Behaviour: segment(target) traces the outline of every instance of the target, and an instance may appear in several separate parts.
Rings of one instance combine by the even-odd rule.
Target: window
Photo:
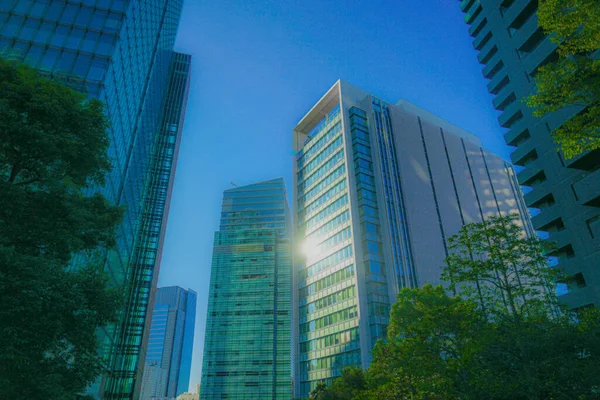
[[[51,39],[50,44],[57,47],[62,47],[64,42],[67,37],[69,32],[69,28],[65,26],[59,25],[54,33],[54,34]]]
[[[577,286],[579,288],[583,288],[587,286],[586,282],[582,273],[578,273],[573,276],[573,281]]]
[[[10,17],[10,18],[4,27],[4,28],[1,32],[3,36],[9,37],[13,37],[16,32],[21,25],[23,20],[22,16],[14,15]]]
[[[585,221],[588,228],[591,237],[595,239],[600,237],[600,215],[591,218]]]
[[[18,38],[24,41],[30,41],[33,37],[36,32],[37,29],[40,21],[32,19],[27,19],[20,32]]]
[[[51,35],[55,28],[55,24],[53,23],[45,22],[38,28],[36,36],[35,34],[34,42],[42,44],[46,44]]]
[[[68,25],[72,24],[74,20],[79,9],[79,6],[74,4],[67,4],[67,5],[62,15],[61,14],[60,22]]]

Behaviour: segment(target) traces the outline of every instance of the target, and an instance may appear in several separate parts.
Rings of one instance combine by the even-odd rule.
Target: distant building
[[[592,305],[600,306],[600,149],[565,160],[549,133],[583,110],[583,106],[566,107],[541,118],[535,117],[523,100],[535,90],[534,78],[539,68],[558,59],[557,46],[539,27],[537,13],[539,0],[461,0],[460,7],[465,13],[465,20],[469,25],[468,33],[474,38],[473,47],[479,52],[477,59],[482,65],[482,74],[486,78],[488,91],[494,95],[493,106],[501,112],[498,120],[501,126],[507,129],[504,138],[507,144],[514,147],[511,157],[513,163],[521,168],[517,175],[518,182],[525,188],[525,204],[534,210],[532,221],[534,228],[557,245],[558,266],[570,277],[568,290],[559,292],[560,298],[565,304],[575,309]]]
[[[180,286],[158,288],[152,315],[152,319],[147,347],[145,365],[143,376],[140,400],[152,400],[166,398],[172,399],[187,391],[189,385],[195,322],[196,306],[196,293],[192,290],[184,290]]]
[[[200,384],[196,385],[196,389],[195,393],[188,392],[181,394],[177,396],[176,400],[199,400],[200,392]]]
[[[297,153],[294,164],[293,203],[295,227],[294,287],[295,397],[306,398],[319,381],[331,382],[345,366],[367,367],[371,361],[371,349],[378,339],[385,338],[390,308],[401,288],[441,283],[441,266],[449,252],[447,240],[465,224],[499,214],[520,213],[520,223],[531,236],[534,232],[511,164],[483,149],[477,137],[405,101],[391,104],[339,80],[318,102],[298,124],[294,131],[293,148]]]
[[[291,276],[289,216],[284,180],[280,178],[234,188],[224,191],[220,227],[215,234],[203,360],[200,398],[204,400],[225,399],[289,400],[291,396],[291,347],[290,343],[291,315]]]

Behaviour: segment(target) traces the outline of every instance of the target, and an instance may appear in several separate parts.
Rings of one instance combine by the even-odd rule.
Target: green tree
[[[310,399],[321,400],[326,400],[327,390],[327,386],[325,382],[321,381],[322,382],[317,382],[315,389],[310,393]]]
[[[600,48],[600,0],[541,0],[538,9],[539,24],[552,41],[558,44],[559,59],[540,68],[535,78],[537,91],[527,99],[527,105],[534,109],[534,115],[540,117],[568,106],[577,106],[582,110],[551,133],[567,158],[572,158],[584,152],[600,148],[600,60],[597,55]]]
[[[347,367],[342,370],[341,376],[335,380],[329,388],[325,391],[325,395],[321,398],[325,400],[352,400],[362,392],[367,387],[365,375],[361,368]]]
[[[552,291],[559,272],[555,269],[547,268],[548,262],[546,253],[553,248],[551,244],[535,236],[527,236],[517,215],[491,217],[487,221],[471,223],[463,226],[458,233],[449,238],[449,249],[453,252],[445,259],[446,265],[443,269],[442,279],[448,283],[451,290],[477,302],[488,317],[494,319],[508,315],[517,320],[528,313],[544,311],[557,305],[557,300]]]
[[[600,348],[597,341],[600,337],[600,318],[596,309],[577,316],[561,308],[553,291],[558,275],[555,269],[548,267],[545,253],[552,248],[539,238],[526,236],[516,216],[497,216],[484,222],[465,225],[458,233],[449,239],[450,249],[454,252],[446,260],[443,278],[466,299],[478,304],[481,315],[488,321],[486,332],[489,336],[475,356],[480,378],[471,381],[470,386],[487,394],[484,398],[497,399],[592,399],[598,396],[598,384],[591,377],[600,374]]]
[[[398,300],[392,307],[386,342],[378,342],[373,352],[374,358],[367,374],[373,398],[386,399],[475,399],[479,398],[470,385],[474,373],[472,368],[474,355],[479,351],[485,339],[486,322],[478,311],[476,302],[449,296],[442,286],[433,287],[429,284],[417,289],[404,289],[399,293]]]
[[[443,274],[447,287],[426,285],[421,288],[403,289],[391,311],[387,340],[378,342],[373,351],[373,360],[366,372],[366,389],[355,392],[353,400],[487,400],[596,399],[600,397],[600,386],[597,378],[600,373],[600,314],[594,307],[575,314],[562,309],[551,292],[558,273],[547,266],[545,252],[550,248],[539,239],[527,237],[515,216],[489,218],[486,222],[468,224],[448,240],[453,254],[447,258]],[[344,387],[342,378],[338,378],[327,391],[333,395],[333,387]],[[330,397],[344,399],[349,397]]]
[[[82,391],[102,371],[98,352],[97,328],[115,320],[119,303],[119,288],[111,288],[102,269],[103,249],[114,246],[117,227],[122,218],[122,209],[111,206],[101,194],[91,194],[91,187],[99,187],[111,165],[107,153],[108,144],[107,123],[102,104],[41,75],[29,67],[0,60],[0,197],[3,201],[0,210],[0,359],[0,398],[31,398],[72,399],[75,394]],[[73,254],[78,254],[77,268],[71,266]]]

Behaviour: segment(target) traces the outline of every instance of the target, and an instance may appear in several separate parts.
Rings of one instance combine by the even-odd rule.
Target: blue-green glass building
[[[525,192],[525,200],[533,215],[532,222],[539,235],[555,243],[558,266],[570,277],[558,292],[562,301],[570,307],[576,309],[593,305],[600,306],[600,149],[567,160],[558,149],[550,133],[586,108],[582,106],[567,107],[539,118],[535,117],[524,101],[535,89],[535,77],[538,70],[543,66],[558,59],[557,48],[539,25],[537,16],[538,0],[461,0],[460,7],[465,13],[464,20],[469,25],[468,32],[473,38],[473,46],[478,52],[477,59],[482,65],[482,75],[487,81],[487,89],[494,96],[493,105],[500,113],[498,119],[499,124],[507,130],[504,137],[506,143],[513,148],[511,159],[518,169],[517,177]]]
[[[106,270],[114,283],[126,288],[125,304],[118,323],[101,329],[99,336],[106,373],[88,391],[95,397],[105,399],[131,399],[139,383],[142,346],[147,311],[150,303],[160,242],[148,238],[156,226],[150,227],[151,213],[159,214],[159,232],[166,203],[160,203],[160,197],[149,193],[160,184],[151,178],[161,162],[166,169],[172,168],[175,159],[171,157],[171,165],[157,154],[160,143],[167,94],[174,66],[173,47],[182,8],[182,0],[3,0],[0,4],[0,57],[24,62],[88,95],[103,101],[111,124],[109,155],[112,159],[114,167],[100,190],[112,203],[126,205],[126,215],[119,229],[117,247],[106,255]],[[165,172],[163,179],[168,181],[173,176]]]
[[[202,400],[222,399],[289,400],[291,396],[291,305],[290,216],[286,199],[284,181],[280,178],[231,189],[224,191],[220,227],[215,235],[212,264],[200,396]]]

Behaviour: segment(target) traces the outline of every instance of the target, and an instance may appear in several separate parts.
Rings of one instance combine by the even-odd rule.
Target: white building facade
[[[458,231],[462,225],[495,215],[519,213],[525,230],[529,235],[534,232],[511,164],[483,149],[477,137],[407,102],[390,104],[339,80],[298,124],[294,131],[293,146],[295,153],[293,195],[296,243],[294,261],[294,375],[295,397],[306,398],[319,380],[329,382],[346,366],[368,367],[372,357],[370,352],[377,339],[385,338],[390,308],[401,288],[441,283],[441,268],[448,253],[447,239]]]

